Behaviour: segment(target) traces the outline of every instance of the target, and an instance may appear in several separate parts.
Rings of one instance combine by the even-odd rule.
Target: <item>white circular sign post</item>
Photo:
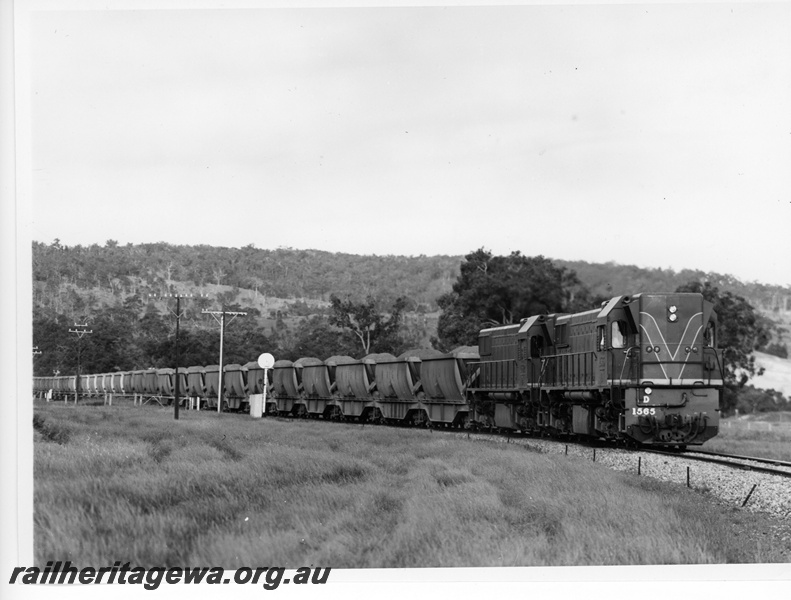
[[[268,353],[262,353],[258,358],[258,364],[264,371],[263,400],[262,410],[265,415],[266,412],[266,396],[268,385],[268,370],[273,368],[275,360],[272,354]]]
[[[264,370],[273,368],[275,360],[272,354],[268,353],[262,353],[258,358],[258,365]]]

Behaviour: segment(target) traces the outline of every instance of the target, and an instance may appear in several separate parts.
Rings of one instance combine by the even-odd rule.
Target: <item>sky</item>
[[[91,3],[35,3],[21,32],[18,97],[29,104],[29,121],[17,122],[18,134],[29,132],[29,151],[18,156],[29,178],[31,239],[68,244],[168,242],[175,244],[308,248],[357,254],[462,255],[483,246],[498,255],[515,251],[554,258],[730,273],[745,281],[791,285],[791,3],[655,4],[278,8],[247,2],[245,8],[187,9],[197,4],[170,2],[171,10],[78,10]]]

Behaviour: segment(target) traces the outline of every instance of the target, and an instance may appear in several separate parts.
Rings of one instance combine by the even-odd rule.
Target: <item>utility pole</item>
[[[81,377],[81,342],[83,337],[88,334],[92,334],[93,330],[87,330],[87,323],[81,324],[74,323],[75,329],[69,329],[67,332],[77,334],[77,344],[78,348],[77,357],[77,375],[75,383],[75,406],[77,403],[80,395]]]
[[[247,312],[238,312],[228,311],[224,310],[216,311],[203,310],[202,314],[211,314],[220,325],[220,341],[219,364],[219,376],[218,393],[217,412],[220,413],[222,409],[222,400],[224,380],[223,357],[224,330],[226,322],[226,314],[231,316],[229,324],[238,316],[246,316]]]
[[[180,386],[179,367],[180,361],[179,327],[180,319],[183,315],[180,306],[180,300],[183,298],[193,298],[193,294],[174,294],[164,294],[159,297],[171,298],[176,298],[176,312],[170,311],[176,318],[175,345],[175,375],[174,398],[174,420],[179,420]],[[149,294],[149,297],[154,298],[158,297],[156,294]],[[202,294],[199,294],[198,297],[206,297]]]

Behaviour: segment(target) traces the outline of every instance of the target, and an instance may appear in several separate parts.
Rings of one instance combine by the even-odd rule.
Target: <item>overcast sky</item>
[[[363,254],[464,254],[482,246],[500,255],[514,250],[556,258],[726,272],[743,279],[791,285],[791,4],[738,4],[427,7],[33,11],[29,26],[29,65],[33,240],[77,245],[107,241],[307,248]]]

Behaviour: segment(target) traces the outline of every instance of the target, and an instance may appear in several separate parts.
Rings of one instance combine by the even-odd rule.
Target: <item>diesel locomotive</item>
[[[636,445],[674,445],[701,444],[717,434],[723,381],[722,354],[716,347],[717,319],[712,304],[696,293],[664,293],[614,297],[595,310],[572,314],[534,315],[515,324],[485,329],[479,333],[478,347],[461,347],[447,354],[432,350],[411,350],[401,355],[373,354],[358,360],[347,356],[277,361],[267,383],[265,413],[272,414],[446,427],[485,427],[556,436],[575,436]],[[255,361],[244,365],[226,365],[221,376],[219,366],[181,368],[179,387],[183,394],[215,409],[220,389],[223,393],[223,408],[245,410],[250,395],[264,393],[264,372]],[[121,394],[172,400],[175,374],[173,369],[151,370],[81,376],[80,387],[87,395]],[[34,390],[40,394],[51,389],[56,397],[75,393],[76,377],[35,377]]]
[[[699,294],[642,294],[614,297],[597,309],[575,314],[535,315],[516,324],[482,330],[479,337],[480,373],[467,390],[473,421],[486,422],[502,428],[546,432],[555,435],[569,434],[646,444],[679,445],[700,444],[717,434],[723,381],[722,356],[716,346],[717,318],[712,305]]]

